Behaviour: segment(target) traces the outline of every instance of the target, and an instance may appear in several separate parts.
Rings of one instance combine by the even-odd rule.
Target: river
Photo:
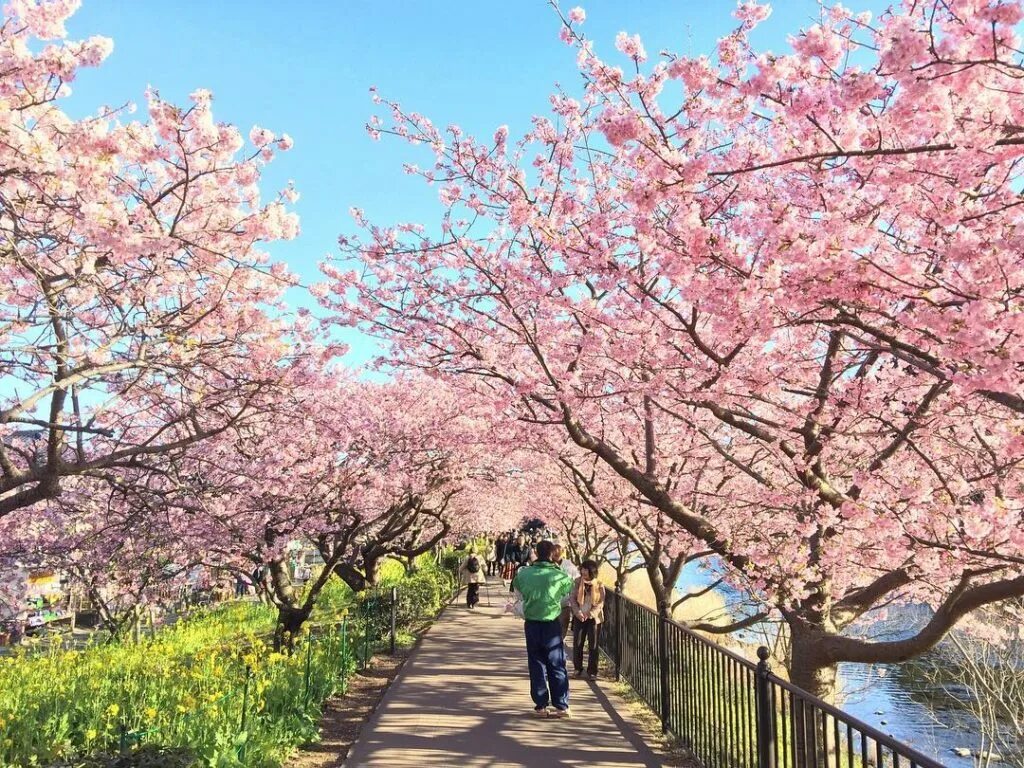
[[[953,750],[959,748],[978,749],[978,738],[963,712],[953,707],[950,694],[938,683],[927,680],[918,670],[938,661],[934,656],[925,656],[919,665],[871,665],[844,663],[839,668],[840,707],[847,713],[952,768],[973,768],[974,758],[957,756]],[[910,606],[900,609],[892,608],[886,617],[877,616],[859,627],[859,634],[869,637],[895,639],[914,633],[930,614],[926,606]],[[681,591],[697,590],[709,584],[717,577],[708,568],[692,563],[682,573],[676,587]],[[736,634],[737,638],[752,645],[751,651],[776,631],[773,625],[759,627]],[[724,585],[716,588],[728,605],[737,603],[739,593]]]

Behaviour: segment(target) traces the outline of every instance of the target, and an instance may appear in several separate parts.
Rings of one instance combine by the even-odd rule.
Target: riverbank
[[[681,579],[673,593],[673,602],[677,601],[686,593],[703,593],[687,598],[676,607],[673,613],[673,620],[688,626],[704,623],[723,625],[735,620],[727,594],[715,589],[703,592],[706,585],[694,582],[690,573],[691,581]],[[747,631],[742,633],[722,634],[699,632],[714,642],[752,661],[757,659],[756,649],[761,645],[777,648],[778,644],[771,641],[767,632]],[[624,597],[652,610],[656,610],[656,598],[645,570],[638,570],[626,575],[623,591]],[[599,570],[599,579],[610,589],[614,588],[616,571],[610,566],[604,563]],[[774,669],[784,678],[788,678],[785,668],[785,659],[776,651],[771,660]]]
[[[710,621],[726,612],[726,602],[722,594],[712,591],[705,594],[687,599],[675,609],[673,618],[678,621],[689,624],[701,621]],[[655,594],[645,571],[639,570],[626,575],[622,592],[625,597],[652,610],[656,609]],[[616,577],[614,569],[606,563],[600,566],[598,579],[609,589],[614,589]],[[678,600],[682,593],[677,589],[674,594],[673,601]]]
[[[977,738],[965,724],[964,720],[942,703],[947,694],[933,683],[912,680],[897,667],[856,664],[840,664],[838,670],[837,704],[848,714],[934,757],[951,768],[972,768],[975,761],[956,752],[975,747]],[[785,630],[776,624],[765,623],[745,631],[724,635],[700,633],[712,641],[752,661],[756,660],[756,649],[762,644],[775,649],[770,661],[773,672],[786,679]],[[730,611],[735,607],[736,597],[729,589],[717,588],[683,603],[675,612],[674,619],[687,625],[712,621],[723,624],[737,617]],[[897,637],[920,623],[922,616],[910,609],[895,612],[875,627],[873,633],[883,637]],[[623,591],[624,596],[650,609],[655,610],[654,594],[645,571],[640,570],[628,575]],[[677,585],[676,594],[701,591],[711,583],[708,573],[692,569],[683,574]],[[604,566],[600,574],[601,581],[610,587],[614,586],[615,574],[613,567]]]

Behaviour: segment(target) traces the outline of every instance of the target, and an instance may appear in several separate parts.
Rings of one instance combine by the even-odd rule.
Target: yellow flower
[[[85,734],[86,741],[91,741],[97,738],[97,731],[94,729],[88,729]]]
[[[151,720],[155,718],[157,714],[157,709],[154,707],[147,707],[144,711],[146,718]]]
[[[106,712],[107,716],[111,717],[115,717],[120,713],[119,705],[114,702],[107,707]]]

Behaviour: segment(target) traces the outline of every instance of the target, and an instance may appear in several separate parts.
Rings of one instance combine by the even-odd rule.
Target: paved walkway
[[[423,639],[359,737],[344,765],[350,768],[425,768],[432,766],[479,768],[555,768],[580,767],[597,768],[656,767],[662,764],[644,744],[628,722],[617,713],[600,687],[608,684],[571,679],[570,700],[572,720],[537,719],[530,716],[531,709],[521,620],[501,613],[506,599],[499,581],[489,587],[491,607],[487,607],[487,591],[481,591],[482,606],[470,613],[461,602],[448,607]]]

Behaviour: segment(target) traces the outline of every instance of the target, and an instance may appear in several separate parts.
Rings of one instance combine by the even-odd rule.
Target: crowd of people
[[[505,609],[523,619],[532,699],[534,704],[533,714],[538,717],[571,718],[565,639],[571,626],[573,633],[572,660],[575,677],[594,679],[598,671],[598,641],[605,599],[605,589],[598,580],[598,563],[587,559],[577,566],[566,557],[563,547],[543,530],[529,531],[511,531],[489,538],[483,548],[471,547],[460,568],[462,579],[467,586],[466,603],[468,609],[473,610],[479,605],[481,585],[498,576],[511,595]]]

